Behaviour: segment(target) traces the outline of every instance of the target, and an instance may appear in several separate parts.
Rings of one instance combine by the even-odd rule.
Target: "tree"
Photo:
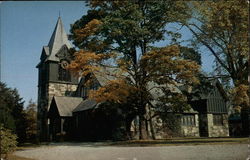
[[[178,82],[191,84],[197,81],[194,75],[198,70],[198,65],[190,60],[185,60],[180,58],[179,45],[174,45],[158,48],[154,46],[154,42],[164,40],[166,35],[176,36],[176,34],[167,30],[165,26],[172,22],[184,21],[187,18],[185,13],[187,8],[185,4],[173,1],[90,1],[89,5],[91,9],[86,16],[84,16],[73,25],[71,29],[71,37],[74,43],[80,50],[75,53],[75,59],[70,63],[69,69],[84,76],[91,74],[91,72],[99,72],[101,66],[105,66],[109,61],[109,67],[114,67],[119,68],[118,72],[111,74],[116,78],[93,93],[91,97],[98,101],[111,101],[117,103],[125,103],[130,101],[135,109],[135,115],[139,115],[139,123],[140,139],[146,138],[145,131],[145,116],[147,104],[152,100],[152,96],[150,90],[155,87],[161,90],[169,90],[167,85],[176,85]],[[153,87],[149,87],[150,82],[154,84]],[[129,100],[134,99],[134,101]]]
[[[193,2],[189,5],[194,8],[192,18],[186,25],[190,30],[193,34],[199,44],[206,47],[212,54],[215,58],[216,65],[216,73],[220,75],[222,74],[231,78],[234,87],[233,95],[244,95],[242,96],[234,96],[234,105],[240,107],[249,107],[249,96],[247,96],[247,92],[249,92],[249,87],[247,79],[249,63],[249,5],[248,1],[244,0],[231,1],[223,0],[217,1]]]
[[[0,82],[0,105],[1,103],[0,110],[0,123],[2,123],[4,127],[8,129],[13,130],[16,135],[17,133],[18,139],[18,141],[23,141],[25,138],[26,137],[25,132],[25,126],[26,128],[25,119],[25,115],[23,109],[23,103],[24,103],[20,97],[17,90],[15,89],[8,88],[5,83]]]
[[[180,49],[180,56],[185,59],[187,60],[191,60],[196,62],[198,65],[202,65],[201,56],[201,54],[193,48],[192,48],[181,46]]]
[[[17,136],[11,132],[11,130],[4,128],[2,124],[0,122],[0,159],[5,158],[3,159],[7,159],[8,153],[9,153],[13,152],[16,148],[17,143],[16,138],[17,140]]]
[[[36,107],[37,107],[35,103],[31,100],[30,100],[28,105],[25,110],[25,118],[27,126],[26,131],[26,137],[27,135],[26,139],[29,140],[34,141],[36,140],[37,126],[37,114]]]

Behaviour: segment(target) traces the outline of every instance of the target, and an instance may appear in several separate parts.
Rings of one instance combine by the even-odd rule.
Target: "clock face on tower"
[[[62,60],[61,62],[61,66],[63,69],[67,69],[65,68],[67,67],[69,63],[65,60]]]

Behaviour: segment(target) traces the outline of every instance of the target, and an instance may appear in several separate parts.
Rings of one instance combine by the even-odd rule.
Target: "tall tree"
[[[145,118],[146,106],[152,98],[150,91],[156,86],[161,90],[163,88],[168,89],[167,84],[174,85],[178,82],[189,83],[195,82],[194,73],[198,71],[198,65],[190,60],[186,60],[180,59],[180,53],[178,45],[174,45],[161,48],[154,48],[154,42],[164,40],[167,35],[175,36],[176,34],[167,30],[166,25],[173,22],[184,21],[186,18],[186,4],[173,1],[90,1],[89,5],[91,9],[86,16],[84,16],[73,25],[71,29],[71,37],[75,45],[82,50],[75,53],[75,58],[69,67],[73,71],[80,72],[84,77],[92,72],[98,72],[101,66],[103,66],[109,62],[109,68],[113,63],[113,67],[119,68],[119,72],[114,75],[116,79],[109,82],[108,85],[102,87],[93,94],[95,99],[101,101],[113,101],[117,103],[123,103],[128,101],[132,97],[137,97],[132,106],[135,106],[139,120],[140,139],[146,138],[145,131]],[[153,87],[149,87],[150,82],[154,83]]]
[[[24,101],[20,97],[17,90],[15,89],[8,88],[5,83],[0,82],[0,105],[1,103],[0,110],[0,123],[2,123],[3,124],[5,128],[13,130],[17,135],[18,137],[18,141],[22,141],[26,138],[25,131],[26,126],[25,121],[25,115],[23,109],[23,105]]]
[[[206,47],[212,54],[215,58],[216,65],[216,73],[220,75],[222,74],[230,77],[232,81],[235,88],[233,93],[236,95],[243,95],[241,96],[235,96],[234,101],[236,106],[244,107],[249,106],[249,98],[247,95],[247,91],[249,91],[249,86],[247,81],[249,57],[249,1],[245,0],[230,1],[224,0],[218,1],[193,2],[189,5],[193,8],[193,19],[188,22],[187,26],[195,37],[198,43]]]
[[[27,138],[26,139],[31,141],[35,141],[36,140],[37,126],[37,105],[31,100],[30,100],[25,110],[26,129],[26,134]]]

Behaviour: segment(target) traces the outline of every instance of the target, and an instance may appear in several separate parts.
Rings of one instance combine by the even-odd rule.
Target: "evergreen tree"
[[[24,141],[26,136],[25,129],[26,129],[25,116],[23,108],[24,101],[20,97],[17,90],[15,89],[8,88],[5,83],[0,82],[0,122],[5,128],[13,130],[16,135],[17,133],[18,139],[18,141]]]

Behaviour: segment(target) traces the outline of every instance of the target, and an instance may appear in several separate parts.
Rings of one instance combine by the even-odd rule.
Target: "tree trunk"
[[[149,122],[151,134],[152,135],[152,139],[154,139],[155,141],[156,137],[155,139],[155,134],[154,127],[152,121],[152,119],[151,116]]]
[[[131,127],[131,126],[133,119],[129,118],[126,120],[126,125],[125,123],[126,127],[126,139],[128,139],[128,140],[132,139],[131,130],[130,131]]]
[[[146,127],[145,119],[143,115],[139,115],[139,139],[142,140],[147,139],[148,138],[147,134]]]

